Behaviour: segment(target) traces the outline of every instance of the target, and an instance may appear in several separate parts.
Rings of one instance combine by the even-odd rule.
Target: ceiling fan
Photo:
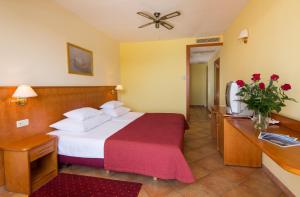
[[[155,24],[156,29],[157,28],[161,27],[159,26],[161,25],[169,30],[173,29],[174,27],[174,26],[164,20],[166,20],[175,17],[179,16],[182,14],[178,11],[176,11],[169,14],[165,15],[161,17],[160,18],[161,13],[157,12],[154,13],[153,16],[150,15],[144,12],[137,12],[138,15],[142,16],[151,20],[152,20],[152,22],[139,26],[139,28],[143,28],[150,25]]]

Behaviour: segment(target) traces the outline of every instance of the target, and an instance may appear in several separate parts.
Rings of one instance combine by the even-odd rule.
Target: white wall
[[[5,86],[11,86],[25,83],[38,86],[57,85],[114,85],[119,83],[119,43],[98,31],[92,26],[84,22],[78,17],[51,0],[28,0],[24,1],[16,0],[2,0],[0,3],[0,40],[0,85]],[[70,42],[93,51],[94,59],[94,77],[87,76],[73,75],[67,73],[67,57],[66,42]]]

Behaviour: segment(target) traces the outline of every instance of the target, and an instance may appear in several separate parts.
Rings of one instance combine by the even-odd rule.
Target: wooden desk
[[[282,148],[268,142],[264,141],[258,139],[259,132],[254,129],[252,121],[249,119],[241,119],[226,117],[224,107],[215,106],[212,110],[216,115],[211,116],[216,119],[211,122],[213,123],[212,128],[213,136],[216,136],[219,151],[224,158],[224,165],[231,165],[253,167],[262,167],[262,153],[264,153],[274,160],[278,165],[289,172],[300,175],[300,146],[286,148]],[[270,126],[267,131],[277,133],[286,134],[300,139],[300,122],[279,115],[273,114],[273,117],[281,122],[280,126]]]
[[[257,159],[257,163],[253,163],[249,163],[249,166],[253,167],[257,164],[258,168],[261,164],[261,152],[263,152],[271,158],[280,166],[286,170],[290,172],[295,174],[300,175],[300,147],[298,146],[286,148],[282,148],[275,145],[271,143],[258,139],[259,132],[254,129],[252,121],[247,119],[239,119],[225,118],[224,123],[224,141],[225,145],[224,152],[225,150],[224,159],[226,164],[225,154],[238,155],[248,154],[242,149],[233,149],[236,145],[237,141],[241,143],[241,147],[249,145],[248,149],[253,155],[247,155],[253,159]],[[300,139],[300,132],[292,130],[288,128],[281,126],[272,126],[267,129],[271,132],[276,133],[286,134]],[[231,157],[228,163],[232,165],[236,162],[238,164],[242,159],[237,157],[235,162],[233,157]],[[240,134],[236,134],[237,131]]]
[[[13,192],[29,194],[36,190],[43,185],[49,181],[57,175],[57,139],[56,137],[43,134],[31,137],[15,142],[3,146],[4,152],[4,161],[5,179],[6,189]]]

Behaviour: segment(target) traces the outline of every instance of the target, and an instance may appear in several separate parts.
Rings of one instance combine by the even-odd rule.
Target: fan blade
[[[161,17],[160,20],[164,20],[179,16],[182,14],[178,11],[174,12],[173,12],[164,16]]]
[[[162,21],[160,21],[160,24],[169,30],[173,29],[174,27],[174,26],[166,22]]]
[[[139,28],[143,28],[150,25],[154,24],[156,22],[152,22],[145,24],[138,27]]]
[[[138,15],[142,16],[151,20],[155,20],[155,18],[143,12],[137,12]]]

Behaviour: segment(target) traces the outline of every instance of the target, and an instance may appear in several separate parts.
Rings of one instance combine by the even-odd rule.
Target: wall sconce
[[[38,96],[37,95],[36,93],[30,86],[26,85],[20,85],[16,90],[12,96],[14,98],[16,99],[12,100],[13,103],[14,101],[17,105],[24,106],[26,104],[27,100],[27,98],[34,97]]]
[[[244,44],[247,44],[249,36],[249,33],[247,29],[245,29],[241,31],[238,39],[242,41],[243,41]]]
[[[117,85],[115,89],[115,90],[120,91],[124,90],[123,89],[123,86],[121,85]]]
[[[112,94],[116,94],[117,91],[122,91],[123,90],[123,86],[121,85],[117,85],[115,89],[113,91],[112,89]]]

